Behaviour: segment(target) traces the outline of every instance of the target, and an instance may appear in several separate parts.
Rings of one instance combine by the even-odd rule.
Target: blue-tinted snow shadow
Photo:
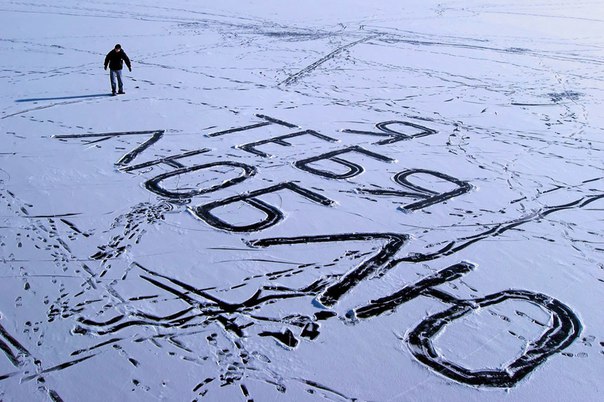
[[[61,100],[82,99],[88,98],[105,97],[111,96],[110,94],[105,93],[101,94],[80,95],[74,96],[55,97],[41,98],[36,98],[18,99],[14,101],[20,103],[26,102],[47,101]]]

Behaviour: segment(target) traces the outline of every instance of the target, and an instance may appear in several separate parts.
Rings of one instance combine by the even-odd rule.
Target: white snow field
[[[277,1],[151,1],[0,0],[0,399],[7,401],[194,401],[588,401],[601,399],[604,370],[604,7],[602,1]],[[103,59],[118,42],[132,59],[133,72],[124,71],[125,95],[112,97]]]

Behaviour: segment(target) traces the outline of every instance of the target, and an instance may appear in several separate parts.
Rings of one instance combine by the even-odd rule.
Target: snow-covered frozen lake
[[[598,400],[604,374],[604,9],[602,1],[341,1],[239,1],[201,2],[188,0],[123,2],[66,0],[23,2],[0,0],[0,399],[68,401],[149,400],[266,401],[459,401]],[[119,42],[132,60],[132,73],[124,69],[125,95],[112,97],[103,57]]]

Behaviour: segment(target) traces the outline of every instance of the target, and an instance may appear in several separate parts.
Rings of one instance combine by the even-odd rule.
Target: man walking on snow
[[[116,44],[113,50],[112,50],[106,55],[104,63],[104,67],[105,71],[109,65],[110,72],[110,76],[112,91],[112,95],[116,95],[116,83],[115,81],[117,77],[118,89],[118,94],[124,94],[123,87],[122,74],[123,62],[125,62],[130,72],[132,71],[131,66],[130,60],[126,54],[122,49],[120,44]]]

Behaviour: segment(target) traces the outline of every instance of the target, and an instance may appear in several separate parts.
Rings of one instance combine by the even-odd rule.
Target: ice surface
[[[215,401],[596,400],[602,389],[604,342],[604,261],[604,140],[604,8],[599,2],[357,1],[224,1],[213,3],[184,0],[125,3],[64,0],[28,2],[0,1],[0,258],[2,262],[0,311],[0,399],[4,400],[208,400]],[[126,95],[112,97],[102,58],[118,42],[132,59],[133,71],[124,73]]]

